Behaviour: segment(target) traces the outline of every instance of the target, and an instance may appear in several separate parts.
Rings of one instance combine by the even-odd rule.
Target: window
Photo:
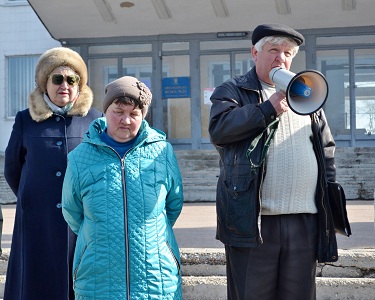
[[[35,55],[36,56],[22,56],[8,57],[8,84],[7,107],[7,117],[14,117],[18,111],[22,110],[28,107],[28,101],[29,95],[35,87],[35,82],[34,77],[36,65],[38,60],[39,56]]]

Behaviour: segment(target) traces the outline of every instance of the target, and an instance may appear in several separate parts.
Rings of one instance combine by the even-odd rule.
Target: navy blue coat
[[[76,236],[69,228],[62,215],[61,202],[62,185],[67,164],[67,154],[80,143],[92,120],[103,115],[99,111],[90,108],[92,101],[76,108],[70,116],[53,115],[43,99],[31,99],[31,108],[17,113],[8,145],[6,149],[4,175],[11,189],[17,197],[17,204],[12,243],[7,274],[4,299],[9,300],[24,300],[45,299],[58,300],[75,299],[71,283],[72,274],[71,267],[74,251]],[[35,116],[40,116],[37,123]]]

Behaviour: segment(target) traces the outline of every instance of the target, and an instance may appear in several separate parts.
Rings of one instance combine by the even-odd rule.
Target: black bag
[[[335,182],[328,182],[328,191],[329,201],[335,228],[336,232],[342,235],[349,236],[351,235],[351,230],[349,222],[347,215],[346,204],[346,199],[344,191],[342,187],[339,183]]]

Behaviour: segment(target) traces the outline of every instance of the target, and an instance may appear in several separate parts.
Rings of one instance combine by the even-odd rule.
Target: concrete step
[[[205,172],[197,172],[193,174],[186,174],[183,178],[183,182],[184,186],[189,186],[193,187],[198,186],[198,187],[203,186],[209,186],[213,188],[216,188],[216,184],[218,179],[218,175],[217,177],[216,174]],[[197,185],[197,182],[199,182],[199,185]]]
[[[342,300],[375,300],[375,249],[356,249],[354,250],[339,250],[339,258],[338,262],[327,264],[319,264],[317,268],[317,300],[339,299]],[[226,299],[225,255],[223,249],[203,248],[199,249],[193,248],[181,248],[181,259],[183,266],[183,296],[184,300],[215,300]],[[0,258],[0,300],[2,299],[4,291],[5,279],[7,264],[9,257],[9,249],[3,249],[3,253]]]
[[[226,278],[223,276],[207,276],[203,277],[187,276],[183,276],[183,300],[222,300],[227,299],[226,294]]]
[[[375,294],[375,279],[371,278],[316,278],[317,290],[317,300],[329,300],[333,299],[346,300],[374,300]],[[183,300],[216,300],[227,299],[226,294],[226,280],[225,276],[207,276],[203,277],[187,276],[183,276]]]
[[[219,173],[219,156],[217,150],[176,150],[175,152],[182,175],[186,202],[206,201],[214,202],[216,195],[216,186]],[[374,198],[375,182],[373,179],[373,172],[375,165],[375,157],[373,154],[373,148],[369,147],[356,148],[348,147],[336,149],[335,162],[337,166],[337,179],[343,186],[348,200],[369,200]],[[16,199],[6,182],[3,173],[4,156],[0,154],[0,204],[16,203]],[[205,191],[204,187],[212,187]]]
[[[339,249],[339,261],[332,263],[319,263],[317,267],[317,277],[328,277],[335,278],[339,277],[344,278],[371,278],[375,279],[375,249],[366,249],[344,250]],[[225,276],[225,256],[224,249],[204,248],[181,248],[181,259],[183,266],[183,276]]]
[[[215,198],[214,194],[215,190],[204,190],[199,189],[195,190],[188,190],[185,192],[184,193],[184,200],[186,203],[201,202],[215,202]]]
[[[357,249],[355,250],[339,250],[339,258],[338,262],[326,264],[318,264],[316,281],[317,285],[317,300],[323,300],[330,299],[375,300],[375,249]],[[197,249],[185,248],[181,250],[181,258],[183,266],[183,289],[184,299],[193,300],[209,300],[226,299],[225,255],[223,249]]]
[[[6,277],[6,273],[8,262],[10,249],[8,248],[5,249],[2,249],[2,253],[0,257],[0,300],[4,299],[3,298]]]
[[[364,200],[373,199],[373,195],[375,187],[375,183],[373,180],[373,170],[375,166],[375,157],[373,154],[373,148],[368,147],[356,148],[346,147],[336,149],[335,162],[337,169],[337,180],[341,183],[344,188],[347,198],[353,200]],[[194,190],[197,187],[204,185],[211,185],[216,188],[217,180],[219,173],[219,157],[216,150],[176,150],[176,154],[183,178],[184,187],[186,191]],[[203,196],[199,197],[193,196],[186,199],[187,202],[199,199],[210,201],[215,201],[215,194],[207,199],[203,199]]]

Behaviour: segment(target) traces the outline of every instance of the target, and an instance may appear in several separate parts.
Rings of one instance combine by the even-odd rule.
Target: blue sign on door
[[[162,79],[162,98],[190,98],[190,77],[167,77]]]

